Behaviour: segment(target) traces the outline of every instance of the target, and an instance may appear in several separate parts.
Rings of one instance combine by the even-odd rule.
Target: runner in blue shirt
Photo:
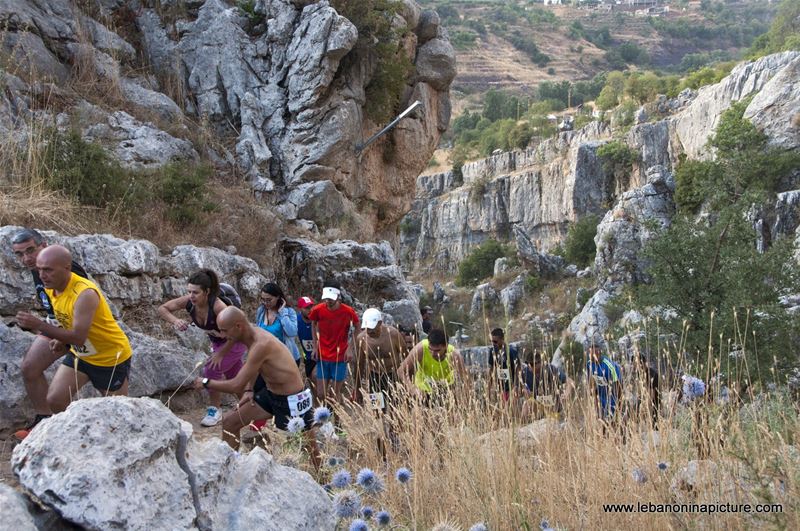
[[[308,316],[315,303],[313,299],[304,295],[297,300],[298,313],[297,314],[297,324],[298,338],[301,348],[305,373],[311,389],[316,395],[314,370],[317,362],[312,358],[313,348],[312,325]]]
[[[587,363],[587,375],[596,400],[596,405],[599,417],[603,419],[611,419],[615,414],[617,405],[622,395],[622,378],[620,366],[602,353],[604,342],[595,340],[590,342],[586,347],[590,358]]]

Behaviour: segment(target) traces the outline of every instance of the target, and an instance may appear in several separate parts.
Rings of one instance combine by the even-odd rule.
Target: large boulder
[[[27,503],[22,494],[6,484],[0,483],[0,504],[3,508],[3,526],[14,531],[37,531],[37,527],[35,523],[34,519],[28,511]]]
[[[482,317],[493,312],[495,308],[500,302],[500,298],[496,290],[488,283],[478,285],[474,291],[470,307],[470,316],[474,318],[478,317]]]
[[[73,403],[65,412],[44,421],[12,453],[12,469],[22,485],[43,503],[53,508],[66,520],[87,529],[152,529],[153,521],[165,529],[308,529],[332,529],[335,523],[332,504],[326,493],[307,473],[279,465],[260,448],[242,456],[217,439],[199,443],[191,439],[193,429],[156,400],[114,397],[81,400]]]
[[[744,113],[744,118],[750,120],[754,125],[768,136],[768,145],[775,148],[796,150],[800,148],[800,128],[797,123],[800,118],[800,53],[797,53],[789,62],[772,77],[753,98],[748,105]]]

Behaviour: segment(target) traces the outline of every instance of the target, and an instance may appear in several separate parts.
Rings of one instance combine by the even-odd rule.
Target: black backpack
[[[219,293],[218,298],[228,306],[234,306],[241,309],[242,305],[241,298],[235,288],[231,285],[227,283],[220,283],[219,288]]]

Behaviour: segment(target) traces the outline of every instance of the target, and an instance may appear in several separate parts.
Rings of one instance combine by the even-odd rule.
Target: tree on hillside
[[[625,82],[625,78],[622,72],[614,71],[607,75],[605,84],[596,100],[597,106],[602,110],[609,110],[615,107],[620,103],[624,93]]]
[[[764,34],[756,38],[751,47],[748,54],[751,58],[755,58],[785,50],[800,50],[800,3],[796,0],[783,0],[769,30]]]
[[[708,144],[715,149],[716,160],[684,162],[676,172],[676,202],[681,210],[669,228],[647,245],[643,253],[650,261],[648,272],[651,282],[636,289],[636,299],[644,307],[666,307],[676,311],[676,318],[662,321],[661,325],[685,340],[687,350],[704,353],[709,349],[727,354],[731,349],[727,342],[744,346],[752,352],[757,347],[757,363],[764,367],[771,367],[774,356],[780,365],[795,356],[790,346],[798,334],[797,319],[787,314],[779,305],[779,297],[796,291],[800,277],[792,253],[792,240],[785,237],[760,254],[756,245],[758,235],[753,226],[751,213],[756,205],[774,205],[776,186],[779,180],[800,166],[800,155],[767,149],[767,137],[742,116],[748,101],[741,101],[726,111]],[[707,210],[708,216],[697,219],[694,214],[703,205]]]

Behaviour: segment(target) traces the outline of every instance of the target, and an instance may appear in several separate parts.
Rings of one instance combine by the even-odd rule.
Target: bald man
[[[127,337],[114,318],[108,303],[98,287],[91,281],[81,277],[71,271],[72,256],[69,250],[59,245],[53,245],[40,250],[36,260],[36,266],[50,301],[59,326],[55,326],[27,312],[18,312],[16,319],[20,326],[40,333],[50,338],[50,349],[55,354],[67,352],[51,383],[47,395],[47,403],[54,414],[65,409],[79,389],[89,382],[104,395],[128,395],[128,376],[132,351]]]
[[[50,338],[40,333],[34,339],[24,356],[20,367],[24,384],[35,413],[33,421],[24,429],[15,433],[18,438],[24,438],[36,424],[45,418],[51,416],[52,412],[47,404],[48,382],[44,372],[62,355],[56,355],[49,349]],[[47,314],[47,321],[53,324],[58,323],[52,309],[52,305],[36,268],[36,260],[40,252],[48,245],[44,236],[35,229],[23,228],[11,237],[11,250],[20,263],[30,271],[36,296],[40,306]],[[78,262],[73,261],[71,265],[71,271],[85,278],[90,278]]]
[[[213,380],[206,378],[196,378],[195,389],[204,389],[244,395],[235,410],[227,413],[223,418],[223,440],[237,450],[240,430],[254,421],[273,418],[277,429],[286,430],[291,418],[298,417],[303,419],[306,446],[315,467],[319,464],[313,425],[312,395],[305,385],[295,360],[285,345],[270,333],[249,323],[245,314],[239,309],[230,305],[217,316],[217,325],[220,332],[233,341],[244,343],[248,350],[247,362],[234,378],[229,380]]]

